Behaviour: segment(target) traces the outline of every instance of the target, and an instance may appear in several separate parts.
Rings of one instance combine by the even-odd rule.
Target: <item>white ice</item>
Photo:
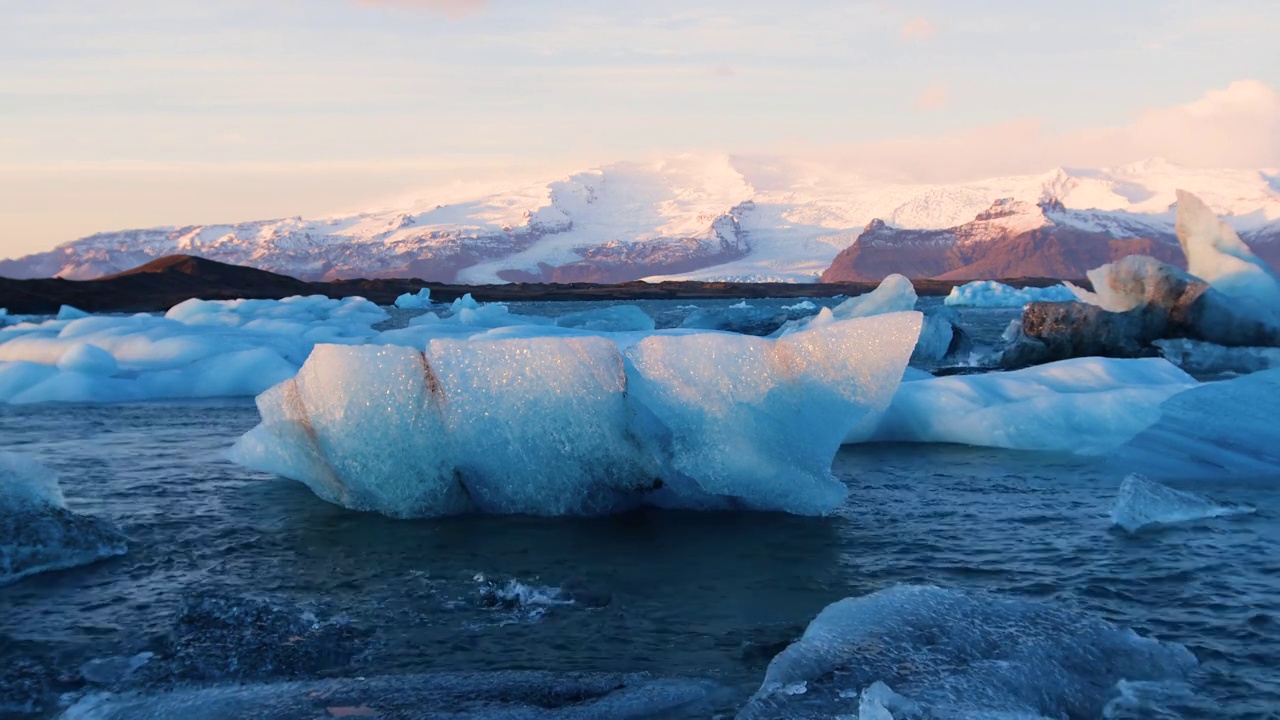
[[[1126,312],[1140,306],[1159,301],[1167,296],[1162,290],[1170,284],[1185,281],[1189,276],[1185,271],[1147,256],[1128,256],[1118,261],[1101,266],[1085,273],[1094,289],[1089,291],[1069,283],[1064,283],[1080,301],[1100,307],[1110,312]]]
[[[1252,252],[1231,227],[1223,221],[1194,194],[1179,189],[1177,193],[1176,231],[1188,262],[1188,272],[1204,280],[1217,290],[1234,299],[1251,307],[1255,314],[1261,313],[1280,319],[1280,281],[1272,270]]]
[[[990,308],[1011,308],[1022,307],[1031,302],[1062,302],[1075,301],[1078,297],[1067,287],[1061,284],[1043,288],[1030,287],[1018,289],[995,281],[975,281],[953,288],[944,301],[945,305]]]
[[[387,318],[385,311],[361,298],[338,300],[317,296],[281,300],[187,301],[172,308],[163,316],[141,314],[130,316],[96,315],[66,319],[76,314],[64,311],[59,319],[20,323],[0,328],[0,401],[17,404],[40,402],[118,402],[160,399],[255,395],[295,374],[316,343],[359,344],[380,339],[370,326]]]
[[[1035,601],[927,586],[895,586],[869,595],[841,600],[819,612],[799,639],[771,660],[760,688],[738,715],[739,720],[799,720],[829,718],[851,709],[853,696],[876,717],[1008,718],[1100,717],[1120,680],[1180,682],[1198,666],[1195,657],[1183,646],[1147,638],[1094,616]],[[807,690],[801,695],[786,690],[803,683]],[[892,689],[883,682],[892,677]]]
[[[405,293],[398,296],[394,303],[397,308],[404,309],[425,309],[431,306],[430,293],[430,288],[422,288],[416,293]]]
[[[826,513],[844,500],[846,487],[830,475],[830,464],[843,438],[856,424],[883,411],[899,382],[921,326],[919,313],[901,313],[843,322],[777,340],[723,333],[672,332],[613,339],[542,328],[512,328],[461,338],[429,339],[423,352],[407,347],[318,347],[297,377],[269,390],[257,399],[263,422],[238,441],[232,457],[254,469],[300,480],[329,502],[399,517],[441,515],[469,511],[552,515],[610,513],[643,503],[705,509],[740,507],[810,514]]]
[[[1116,472],[1140,472],[1156,479],[1235,476],[1274,476],[1280,473],[1280,428],[1275,421],[1275,409],[1280,406],[1280,370],[1266,370],[1233,379],[1205,383],[1187,392],[1175,395],[1161,405],[1158,421],[1118,449],[1113,460]]]
[[[849,443],[869,440],[932,443],[952,443],[1023,450],[1062,451],[1095,454],[1114,449],[1155,423],[1161,416],[1161,404],[1170,397],[1196,386],[1196,380],[1163,359],[1124,360],[1092,357],[1067,360],[1015,371],[940,377],[903,383],[877,428],[849,438]]]
[[[1111,512],[1111,519],[1115,525],[1131,533],[1150,527],[1189,522],[1254,512],[1254,508],[1237,505],[1220,504],[1200,495],[1167,487],[1138,474],[1132,474],[1125,478],[1120,487],[1116,503]]]
[[[56,473],[31,459],[17,454],[0,451],[0,585],[12,583],[34,574],[79,566],[126,552],[126,541],[115,527],[106,521],[73,513],[66,509]]]

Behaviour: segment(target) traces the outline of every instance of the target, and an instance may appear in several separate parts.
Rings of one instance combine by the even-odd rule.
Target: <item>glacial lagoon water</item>
[[[1258,511],[1130,535],[1112,528],[1108,515],[1122,481],[1094,461],[1073,456],[945,446],[875,445],[844,448],[833,469],[852,489],[846,505],[828,518],[796,517],[778,514],[646,512],[601,519],[476,517],[404,522],[324,504],[299,483],[248,472],[224,459],[231,442],[258,422],[250,399],[225,401],[94,406],[0,406],[0,449],[21,452],[59,470],[70,509],[115,519],[131,540],[129,554],[87,567],[42,575],[0,589],[0,693],[63,696],[65,702],[97,684],[142,688],[196,676],[164,654],[180,618],[202,603],[258,603],[300,610],[311,625],[339,628],[331,647],[298,656],[276,676],[258,677],[215,663],[227,680],[273,680],[501,670],[644,672],[712,680],[720,688],[707,715],[730,717],[759,685],[768,662],[828,603],[902,584],[928,584],[1039,600],[1086,612],[1158,639],[1185,644],[1201,662],[1186,695],[1162,704],[1171,716],[1245,718],[1275,716],[1280,697],[1280,478],[1188,479],[1176,487]],[[94,672],[95,660],[144,657],[156,653],[132,678]],[[965,312],[965,323],[997,336],[1009,314]]]

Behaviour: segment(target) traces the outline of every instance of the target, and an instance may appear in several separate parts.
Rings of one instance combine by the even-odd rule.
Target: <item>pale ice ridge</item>
[[[638,333],[614,339],[563,329],[508,328],[467,337],[429,339],[423,348],[318,346],[297,376],[258,396],[262,423],[238,441],[231,454],[241,465],[305,482],[320,498],[348,507],[400,517],[431,516],[474,511],[550,515],[612,513],[642,504],[703,509],[736,508],[822,514],[841,504],[848,490],[829,472],[832,459],[849,430],[884,411],[900,380],[920,330],[921,316],[914,311],[846,321],[775,340],[717,332]]]
[[[125,553],[127,549],[126,540],[112,524],[100,519],[71,512],[66,507],[56,473],[28,457],[0,451],[0,585],[12,583],[34,574],[76,567]]]
[[[1220,218],[1199,198],[1192,193],[1179,190],[1178,195],[1176,232],[1188,262],[1188,272],[1204,280],[1217,290],[1250,308],[1251,314],[1268,316],[1274,321],[1280,321],[1280,281],[1270,267],[1260,260],[1239,237],[1234,229]]]
[[[949,306],[984,307],[989,308],[1021,307],[1031,302],[1065,302],[1077,300],[1076,295],[1063,284],[1044,288],[1016,288],[994,281],[975,281],[953,288],[944,300],[945,304]]]
[[[847,598],[827,606],[810,623],[802,637],[772,659],[759,690],[738,714],[739,720],[812,720],[855,716],[863,720],[910,717],[971,718],[1101,717],[1123,681],[1181,683],[1198,667],[1194,655],[1182,645],[1147,638],[1096,617],[1047,603],[929,586],[895,586],[861,597]]]
[[[1119,489],[1117,500],[1110,514],[1113,524],[1131,533],[1149,528],[1237,515],[1253,513],[1255,509],[1247,506],[1219,504],[1201,495],[1168,487],[1137,474],[1131,474],[1124,479]]]
[[[1271,369],[1232,379],[1205,383],[1184,393],[1174,395],[1159,407],[1159,420],[1116,450],[1114,462],[1118,471],[1139,472],[1156,479],[1220,477],[1226,476],[1249,477],[1273,476],[1280,472],[1280,431],[1275,422],[1275,408],[1280,407],[1280,370]]]
[[[337,300],[316,296],[281,300],[185,301],[161,316],[145,314],[125,316],[60,314],[63,319],[22,322],[0,328],[0,402],[19,404],[41,402],[123,402],[170,398],[193,398],[255,395],[293,375],[317,343],[359,344],[374,341],[380,336],[370,326],[388,317],[382,309],[362,298]]]
[[[1023,450],[1056,451],[1096,454],[1113,450],[1160,420],[1163,402],[1198,385],[1194,379],[1164,359],[1115,359],[1090,357],[1061,361],[1015,371],[927,378],[903,383],[878,425],[848,437],[848,442],[883,441],[949,443]]]

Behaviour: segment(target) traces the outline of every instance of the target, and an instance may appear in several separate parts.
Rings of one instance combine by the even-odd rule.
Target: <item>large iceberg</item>
[[[470,511],[551,515],[610,513],[645,504],[706,509],[741,508],[819,514],[837,507],[848,491],[830,472],[831,459],[850,430],[883,412],[898,385],[920,329],[921,316],[913,311],[840,322],[775,340],[730,334],[674,332],[647,335],[622,348],[606,336],[536,334],[541,328],[429,340],[423,352],[407,347],[318,347],[298,375],[257,398],[263,422],[237,442],[232,457],[247,467],[303,481],[324,500],[398,517],[436,516]]]
[[[927,586],[896,586],[865,596],[840,600],[819,612],[801,638],[772,659],[760,688],[739,714],[739,720],[798,720],[839,717],[879,718],[910,717],[949,718],[1101,718],[1120,681],[1183,683],[1198,665],[1194,655],[1183,646],[1147,638],[1093,616],[1034,601]]]
[[[903,383],[877,428],[849,438],[850,443],[869,440],[935,443],[952,443],[1024,450],[1061,451],[1095,454],[1116,448],[1161,419],[1162,402],[1197,385],[1196,380],[1163,359],[1138,359],[1078,358],[1015,371],[939,377]]]
[[[1276,319],[1280,317],[1280,281],[1269,267],[1255,255],[1230,226],[1218,217],[1195,195],[1187,191],[1177,190],[1176,230],[1178,238],[1188,262],[1188,269],[1191,274],[1204,280],[1217,290],[1251,308],[1254,312]]]
[[[1210,382],[1172,397],[1161,405],[1158,421],[1119,448],[1114,459],[1116,472],[1139,472],[1157,478],[1242,476],[1272,477],[1280,474],[1280,428],[1275,421],[1275,409],[1280,406],[1280,369],[1263,371],[1229,380]]]
[[[954,287],[944,299],[945,305],[986,308],[1015,308],[1022,307],[1031,302],[1074,302],[1077,298],[1071,289],[1062,284],[1041,288],[1032,287],[1016,288],[994,281],[976,281]]]
[[[1189,522],[1255,512],[1252,507],[1220,504],[1200,495],[1171,488],[1152,481],[1141,475],[1134,474],[1126,477],[1120,487],[1116,503],[1110,514],[1115,525],[1131,533],[1150,527]]]
[[[126,540],[113,525],[97,518],[71,512],[67,509],[55,474],[47,468],[23,456],[0,451],[0,585],[11,583],[33,574],[83,565],[126,552]]]

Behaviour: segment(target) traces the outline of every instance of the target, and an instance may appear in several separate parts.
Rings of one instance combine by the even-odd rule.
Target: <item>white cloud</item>
[[[1028,117],[938,135],[900,137],[835,147],[809,148],[809,152],[855,167],[873,176],[931,182],[949,182],[1001,175],[1040,172],[1056,166],[1111,167],[1158,156],[1179,164],[1202,167],[1280,168],[1280,91],[1258,80],[1239,80],[1224,88],[1207,91],[1201,98],[1185,104],[1148,109],[1126,124],[1058,132],[1049,129],[1044,118]]]
[[[454,18],[473,14],[483,11],[487,5],[487,0],[356,0],[357,4],[368,6],[383,6],[417,8],[422,8],[443,14],[447,17]]]
[[[917,16],[904,23],[900,30],[900,39],[904,41],[922,41],[930,39],[937,34],[937,27],[925,17]]]

